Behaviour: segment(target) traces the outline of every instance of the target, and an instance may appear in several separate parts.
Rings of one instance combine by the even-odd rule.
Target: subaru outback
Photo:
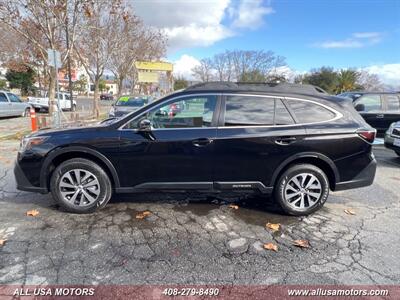
[[[43,193],[51,192],[54,199],[69,212],[88,213],[105,206],[114,193],[124,193],[164,191],[195,191],[213,194],[226,191],[251,192],[270,194],[286,213],[293,215],[307,215],[321,208],[327,199],[330,190],[335,191],[372,185],[377,165],[372,152],[372,146],[376,133],[355,110],[351,103],[345,99],[328,95],[315,86],[283,84],[274,85],[229,83],[218,82],[198,84],[169,95],[121,118],[109,119],[94,127],[57,130],[42,130],[23,138],[14,170],[18,189]],[[180,107],[172,114],[166,112],[172,107]]]

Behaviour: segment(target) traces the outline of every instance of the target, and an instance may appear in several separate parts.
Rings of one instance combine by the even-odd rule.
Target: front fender
[[[116,170],[113,165],[106,156],[97,151],[97,150],[82,146],[66,146],[68,147],[57,148],[53,150],[48,154],[43,163],[40,174],[40,186],[44,188],[48,189],[48,179],[50,172],[50,166],[57,157],[66,153],[71,153],[76,152],[77,154],[81,153],[88,154],[95,157],[103,162],[111,173],[115,186],[115,188],[119,188],[120,186],[119,178]]]

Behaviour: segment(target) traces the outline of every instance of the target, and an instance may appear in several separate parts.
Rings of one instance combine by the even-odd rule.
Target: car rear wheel
[[[109,178],[105,171],[97,164],[90,160],[80,158],[76,158],[65,161],[56,168],[52,175],[50,185],[53,198],[65,209],[70,212],[77,213],[89,213],[93,212],[98,208],[103,208],[108,202],[112,194],[112,186]]]
[[[310,164],[299,164],[290,167],[280,177],[275,188],[275,199],[284,211],[289,214],[298,216],[311,214],[321,208],[328,198],[329,192],[329,182],[325,173],[319,168]]]

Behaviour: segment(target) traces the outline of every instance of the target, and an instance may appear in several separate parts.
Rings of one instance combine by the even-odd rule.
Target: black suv
[[[167,96],[121,118],[107,120],[95,127],[58,130],[43,130],[26,137],[22,141],[15,168],[18,189],[43,193],[51,192],[55,200],[69,211],[80,213],[91,212],[106,205],[113,193],[126,193],[152,191],[194,190],[209,193],[216,193],[224,191],[255,191],[267,194],[273,193],[275,199],[286,212],[293,215],[303,215],[311,213],[322,207],[328,197],[329,189],[334,191],[371,185],[375,176],[376,162],[371,150],[376,131],[361,118],[347,99],[329,96],[313,86],[281,84],[277,85],[266,85],[226,83],[203,83]]]
[[[346,92],[337,96],[351,98],[356,109],[366,121],[369,124],[377,130],[379,135],[383,135],[393,122],[400,121],[400,93],[390,92]]]

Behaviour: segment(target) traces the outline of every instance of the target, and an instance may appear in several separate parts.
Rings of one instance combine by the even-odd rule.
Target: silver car
[[[392,123],[388,130],[386,132],[384,141],[386,148],[393,150],[399,157],[400,155],[400,121],[394,123]]]
[[[0,117],[21,116],[28,116],[30,115],[30,111],[31,105],[27,103],[22,101],[19,97],[12,93],[5,91],[1,91],[0,89]]]

